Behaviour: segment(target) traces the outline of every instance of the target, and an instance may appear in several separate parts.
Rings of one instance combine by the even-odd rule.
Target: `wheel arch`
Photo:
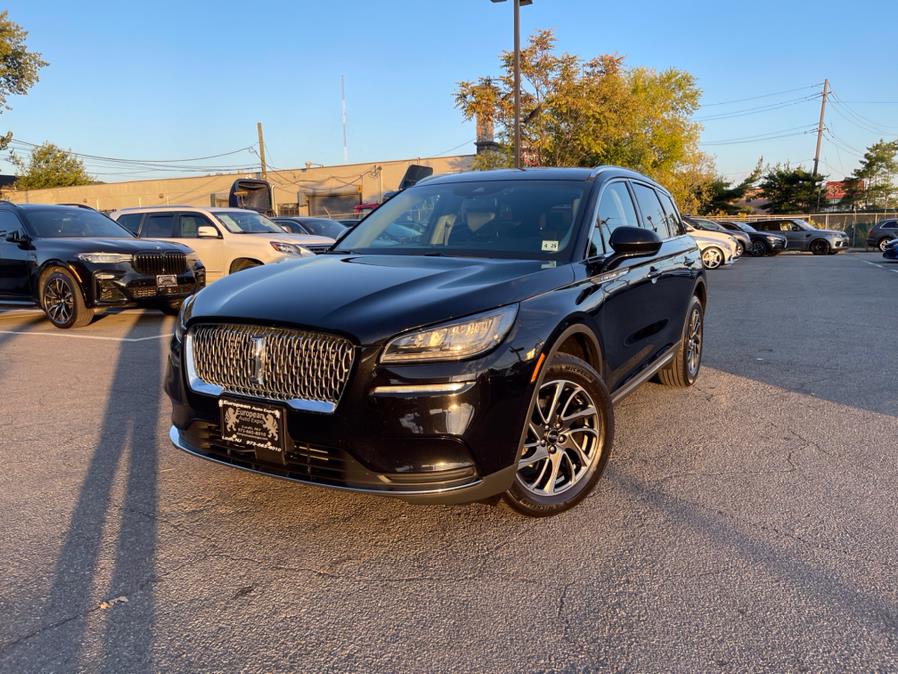
[[[693,292],[693,296],[697,297],[702,304],[703,309],[707,309],[707,287],[704,278],[700,277],[696,283]]]
[[[544,350],[546,362],[550,360],[556,353],[566,353],[584,360],[604,378],[603,364],[604,360],[603,350],[599,339],[594,330],[581,319],[574,317],[559,326],[546,344],[551,344],[550,349]]]
[[[234,273],[235,266],[241,263],[248,262],[257,265],[262,265],[265,263],[260,260],[256,258],[247,256],[240,256],[232,259],[228,267],[228,274]]]
[[[61,268],[72,274],[82,295],[83,299],[88,306],[92,305],[82,274],[69,263],[61,259],[56,258],[52,258],[45,261],[38,267],[33,276],[32,283],[33,284],[32,297],[35,303],[41,305],[41,284],[44,274],[48,272],[51,268]]]

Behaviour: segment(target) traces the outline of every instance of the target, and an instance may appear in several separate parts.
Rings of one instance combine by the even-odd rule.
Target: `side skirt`
[[[612,402],[616,404],[657,373],[661,369],[672,361],[677,348],[679,348],[679,342],[647,368],[614,392],[612,395]]]

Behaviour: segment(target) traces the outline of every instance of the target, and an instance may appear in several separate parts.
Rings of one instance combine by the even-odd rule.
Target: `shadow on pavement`
[[[54,571],[52,584],[42,623],[47,626],[73,617],[72,624],[60,630],[54,647],[58,650],[58,659],[75,669],[79,668],[83,638],[88,621],[99,605],[94,594],[100,558],[111,556],[102,553],[105,529],[118,523],[109,587],[100,590],[105,601],[132,594],[128,602],[113,603],[105,612],[106,625],[104,654],[118,652],[119,661],[102,663],[107,671],[121,671],[136,668],[149,668],[153,639],[154,608],[152,583],[156,548],[157,458],[158,448],[156,432],[162,389],[160,369],[164,339],[133,343],[121,342],[97,444],[90,460]],[[127,621],[129,663],[121,661],[121,648],[108,648]],[[112,499],[116,472],[124,469],[124,482],[120,505]],[[139,321],[130,328],[126,338],[136,335]]]

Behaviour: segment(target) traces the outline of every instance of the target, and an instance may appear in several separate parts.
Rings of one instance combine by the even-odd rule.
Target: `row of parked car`
[[[45,308],[51,321],[60,328],[82,326],[91,320],[94,310],[136,304],[174,313],[184,297],[223,276],[263,264],[324,252],[359,221],[337,221],[323,218],[287,216],[269,218],[254,211],[235,208],[180,206],[160,206],[120,209],[106,216],[84,205],[16,205],[5,201],[0,204],[0,241],[8,244],[0,258],[0,300],[33,301]],[[849,247],[847,236],[841,232],[817,229],[801,219],[770,219],[751,223],[695,217],[683,217],[684,228],[700,248],[702,265],[708,270],[728,265],[745,254],[756,256],[775,255],[785,250],[809,251],[815,254],[835,254]],[[398,218],[385,234],[397,246],[420,235],[420,225],[414,214]],[[868,243],[880,247],[888,257],[898,250],[886,247],[890,241],[898,241],[898,221],[889,220],[872,229]],[[122,227],[136,238],[122,242]],[[25,245],[30,239],[42,239],[40,247]]]

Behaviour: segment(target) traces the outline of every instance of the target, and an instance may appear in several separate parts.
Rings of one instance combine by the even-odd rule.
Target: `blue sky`
[[[10,99],[12,109],[0,115],[0,127],[29,142],[50,141],[84,154],[141,159],[171,159],[212,155],[255,144],[255,121],[263,121],[270,162],[274,167],[343,163],[339,77],[346,77],[350,161],[381,160],[473,151],[474,130],[452,106],[455,82],[498,72],[497,53],[511,46],[511,6],[482,0],[271,0],[267,2],[79,2],[16,0],[5,3],[11,18],[30,32],[28,43],[50,63],[29,95]],[[857,166],[857,152],[880,137],[898,137],[898,4],[892,0],[798,2],[761,0],[751,3],[645,1],[637,4],[595,0],[538,0],[522,10],[522,34],[541,28],[554,28],[561,49],[584,57],[617,52],[632,66],[684,69],[695,76],[707,105],[792,89],[796,91],[743,102],[705,107],[695,115],[703,121],[705,143],[800,133],[817,124],[818,98],[775,106],[815,94],[813,86],[828,77],[837,96],[826,121],[834,140],[824,140],[822,170],[837,179]],[[810,134],[708,146],[721,173],[736,179],[752,168],[757,158],[810,165],[816,138]],[[107,182],[160,174],[132,173],[93,159],[88,168]],[[247,152],[203,163],[234,166],[257,161]],[[707,119],[745,110],[751,114]]]

